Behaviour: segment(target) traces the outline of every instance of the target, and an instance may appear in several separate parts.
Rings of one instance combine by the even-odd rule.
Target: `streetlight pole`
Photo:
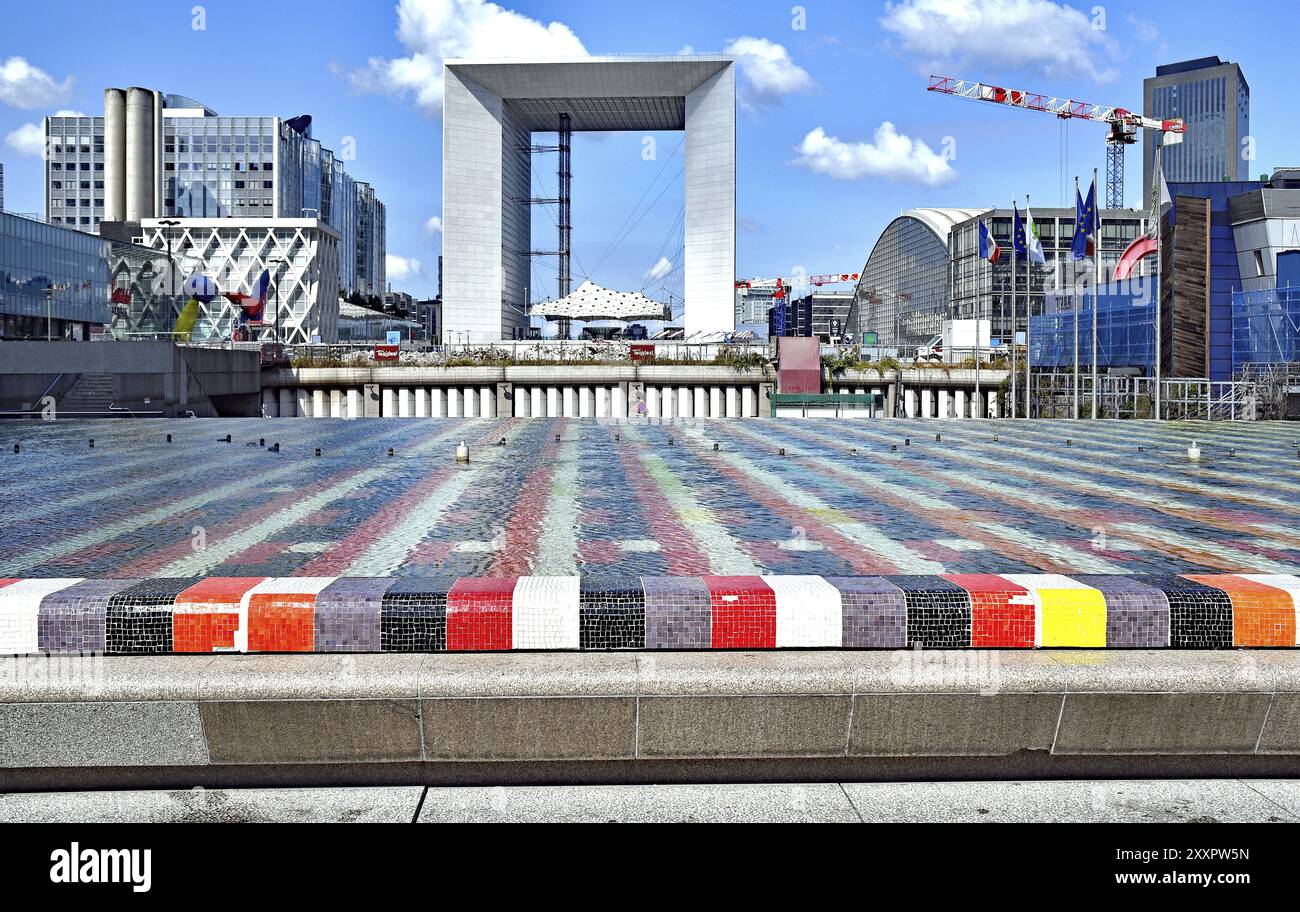
[[[182,223],[178,220],[169,219],[160,221],[159,225],[163,227],[167,248],[169,267],[169,277],[170,295],[168,324],[173,330],[175,326],[175,266],[172,249],[172,237],[169,229],[177,227]]]

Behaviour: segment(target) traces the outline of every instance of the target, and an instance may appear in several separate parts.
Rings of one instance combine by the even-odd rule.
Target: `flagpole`
[[[1163,257],[1162,246],[1163,224],[1163,205],[1164,187],[1162,169],[1162,152],[1163,142],[1157,145],[1155,153],[1156,171],[1155,187],[1152,189],[1156,200],[1155,213],[1156,223],[1155,228],[1157,243],[1157,262],[1154,317],[1155,339],[1155,355],[1154,372],[1155,386],[1154,403],[1156,421],[1161,420],[1162,390],[1162,322],[1163,298],[1162,294],[1163,274]]]
[[[1074,325],[1073,396],[1073,418],[1077,421],[1080,417],[1080,381],[1079,374],[1080,370],[1079,355],[1079,310],[1081,303],[1077,294],[1078,285],[1077,280],[1072,283],[1076,291],[1073,320]],[[1078,202],[1080,190],[1078,177],[1076,175],[1076,215],[1075,234],[1083,227],[1078,224]]]
[[[1094,199],[1093,207],[1094,247],[1094,278],[1092,320],[1092,372],[1091,419],[1096,420],[1099,416],[1099,319],[1100,289],[1102,278],[1101,207],[1098,200]],[[1097,186],[1098,170],[1094,167],[1094,178],[1093,187]]]
[[[1031,350],[1032,294],[1032,278],[1031,274],[1033,259],[1029,242],[1029,238],[1033,233],[1033,227],[1031,211],[1030,195],[1026,194],[1027,214],[1025,225],[1027,254],[1026,261],[1026,360],[1025,406],[1026,418],[1032,418],[1032,373]]]
[[[971,409],[975,417],[982,417],[981,379],[981,368],[980,364],[982,352],[980,335],[981,329],[981,313],[982,305],[980,277],[984,267],[980,263],[985,259],[980,255],[980,244],[977,242],[977,263],[975,277],[975,302],[974,313],[976,325],[975,378],[975,390],[976,402],[981,408]],[[984,223],[980,221],[979,228],[986,230]],[[992,241],[991,232],[987,238]]]
[[[1016,202],[1013,198],[1013,217],[1011,237],[1012,258],[1011,283],[1011,347],[1012,353],[1011,418],[1016,418],[1018,409],[1018,348],[1017,344],[1018,314],[1016,292],[1017,270],[1016,206]]]

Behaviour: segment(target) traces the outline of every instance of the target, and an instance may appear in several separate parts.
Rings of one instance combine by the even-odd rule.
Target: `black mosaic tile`
[[[1169,644],[1171,648],[1186,649],[1228,649],[1233,647],[1233,617],[1231,600],[1227,593],[1203,584],[1174,575],[1138,575],[1133,578],[1160,590],[1169,602]]]
[[[924,648],[949,649],[970,648],[972,632],[972,606],[969,594],[964,588],[937,575],[890,576],[889,581],[902,590],[907,607],[907,647],[920,646]]]
[[[106,652],[110,654],[160,654],[173,652],[173,607],[177,595],[198,582],[199,578],[154,578],[140,581],[110,596],[106,610],[105,632]]]
[[[581,649],[603,650],[620,649],[644,649],[646,644],[646,597],[639,577],[598,574],[584,577],[580,580],[579,601],[579,643]]]
[[[384,652],[405,652],[409,653],[442,652],[447,651],[447,595],[458,577],[452,574],[440,574],[435,576],[401,578],[382,594],[380,622],[380,649]]]

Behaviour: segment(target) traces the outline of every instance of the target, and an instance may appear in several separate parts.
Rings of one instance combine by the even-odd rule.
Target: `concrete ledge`
[[[1132,774],[1142,770],[1249,769],[1300,775],[1300,739],[1297,735],[1299,652],[1237,653],[1104,652],[1081,666],[1059,652],[802,653],[341,656],[110,657],[78,660],[26,658],[0,659],[0,790],[31,782],[59,785],[95,770],[144,785],[218,781],[274,781],[276,775],[338,767],[347,782],[524,779],[555,769],[661,770],[695,779],[755,762],[754,775],[774,776],[797,760],[805,769],[886,770],[920,761],[946,769],[1106,769]],[[930,656],[975,658],[969,666],[925,662]],[[1208,685],[1191,674],[1198,659],[1208,660]]]

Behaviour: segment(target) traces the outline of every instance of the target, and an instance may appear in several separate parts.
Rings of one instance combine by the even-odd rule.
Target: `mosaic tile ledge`
[[[91,579],[0,579],[0,655],[254,653],[399,653],[531,650],[696,650],[816,648],[860,649],[1067,648],[1215,649],[1299,646],[1300,577],[1288,575],[972,575],[861,577],[783,576],[693,577],[343,577]]]

